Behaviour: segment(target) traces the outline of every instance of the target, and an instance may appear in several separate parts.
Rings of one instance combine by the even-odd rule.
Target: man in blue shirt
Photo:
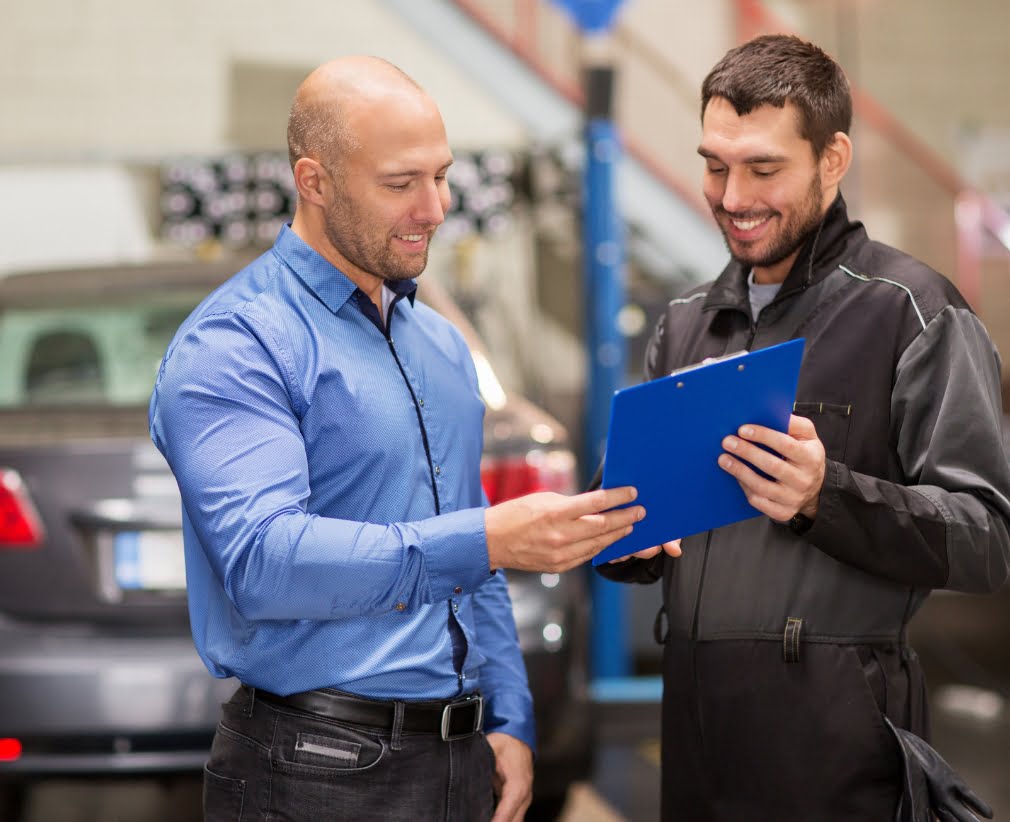
[[[624,534],[645,514],[640,507],[610,510],[635,498],[631,488],[568,497],[543,492],[485,509],[479,476],[483,408],[468,347],[456,329],[414,298],[414,281],[426,266],[428,245],[450,202],[445,173],[452,161],[438,107],[410,78],[383,60],[355,56],[322,65],[299,88],[289,117],[288,140],[298,199],[293,223],[282,230],[273,248],[204,300],[178,331],[163,360],[150,408],[151,436],[172,467],[182,494],[190,614],[195,645],[211,673],[243,683],[224,710],[205,773],[205,818],[378,819],[521,820],[531,796],[533,732],[531,702],[502,568],[559,571],[578,565]]]

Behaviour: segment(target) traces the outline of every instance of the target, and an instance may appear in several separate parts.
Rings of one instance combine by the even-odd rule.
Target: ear
[[[845,175],[851,163],[853,150],[851,141],[845,133],[840,131],[835,133],[831,141],[825,148],[819,161],[822,177],[822,185],[827,189],[838,185]]]
[[[293,168],[294,182],[301,202],[311,203],[318,206],[325,206],[325,199],[324,188],[328,182],[328,176],[325,170],[319,162],[313,159],[303,157],[296,162]]]

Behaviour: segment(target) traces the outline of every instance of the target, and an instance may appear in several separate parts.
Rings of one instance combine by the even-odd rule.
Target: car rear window
[[[137,406],[147,404],[161,359],[175,331],[205,294],[192,292],[177,294],[161,292],[117,304],[113,297],[100,305],[45,303],[9,307],[0,314],[0,409],[18,410],[86,406],[90,408]]]

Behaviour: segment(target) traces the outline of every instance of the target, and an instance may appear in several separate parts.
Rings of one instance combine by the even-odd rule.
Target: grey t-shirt
[[[756,321],[760,313],[774,298],[781,287],[781,283],[765,284],[761,284],[755,283],[754,279],[753,270],[748,275],[749,298],[752,316],[752,320]]]

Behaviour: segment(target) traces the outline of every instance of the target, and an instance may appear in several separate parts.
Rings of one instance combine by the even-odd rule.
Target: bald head
[[[299,86],[290,112],[287,131],[289,158],[292,167],[305,156],[337,166],[341,158],[360,147],[354,122],[377,103],[397,98],[427,98],[427,93],[408,75],[387,60],[371,56],[350,56],[336,59],[319,66]]]

